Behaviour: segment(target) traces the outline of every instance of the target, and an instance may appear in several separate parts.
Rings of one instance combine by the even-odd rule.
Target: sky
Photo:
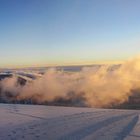
[[[92,63],[115,62],[119,62],[140,54],[140,0],[0,0],[0,67],[13,67],[36,66],[61,65],[83,64]]]

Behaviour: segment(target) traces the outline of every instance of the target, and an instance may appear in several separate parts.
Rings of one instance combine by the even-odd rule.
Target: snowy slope
[[[0,104],[0,140],[123,140],[121,139],[130,140],[136,140],[140,139],[140,126],[139,117],[140,111],[126,110],[99,109],[87,108],[83,108],[61,107],[57,107],[30,105],[8,105]]]

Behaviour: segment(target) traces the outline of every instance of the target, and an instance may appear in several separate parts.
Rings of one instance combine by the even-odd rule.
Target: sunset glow
[[[87,64],[100,63],[121,62],[139,54],[140,50],[139,44],[140,44],[139,37],[140,39],[140,14],[139,7],[140,1],[136,0],[134,1],[130,0],[124,1],[120,0],[116,1],[108,0],[106,1],[102,0],[96,1],[92,0],[88,1],[82,0],[73,0],[67,1],[63,0],[59,1],[55,0],[26,0],[22,1],[16,0],[10,0],[6,1],[2,0],[0,2],[0,61],[0,67],[15,67],[38,66],[63,65]]]

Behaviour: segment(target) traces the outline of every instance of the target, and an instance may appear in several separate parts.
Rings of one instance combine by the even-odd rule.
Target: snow
[[[134,128],[126,138],[125,140],[140,140],[140,119],[137,121],[137,123]],[[139,117],[140,118],[140,114]]]
[[[31,105],[24,105],[0,104],[0,140],[124,140],[122,139],[129,140],[136,140],[140,139],[140,123],[139,119],[140,111],[130,110],[121,110],[105,109],[85,108],[63,107]]]

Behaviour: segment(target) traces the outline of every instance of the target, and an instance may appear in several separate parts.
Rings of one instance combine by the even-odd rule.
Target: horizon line
[[[0,66],[0,69],[21,69],[34,68],[38,68],[53,67],[59,67],[64,66],[62,67],[67,66],[86,66],[90,65],[88,66],[95,65],[106,65],[104,64],[108,65],[115,64],[121,64],[125,62],[123,61],[117,61],[111,60],[113,61],[102,61],[88,62],[84,63],[84,62],[79,63],[81,62],[77,63],[79,62],[75,63],[70,63],[56,64],[50,64],[44,65],[46,64],[42,65],[19,65],[13,66],[15,65],[11,66]]]

